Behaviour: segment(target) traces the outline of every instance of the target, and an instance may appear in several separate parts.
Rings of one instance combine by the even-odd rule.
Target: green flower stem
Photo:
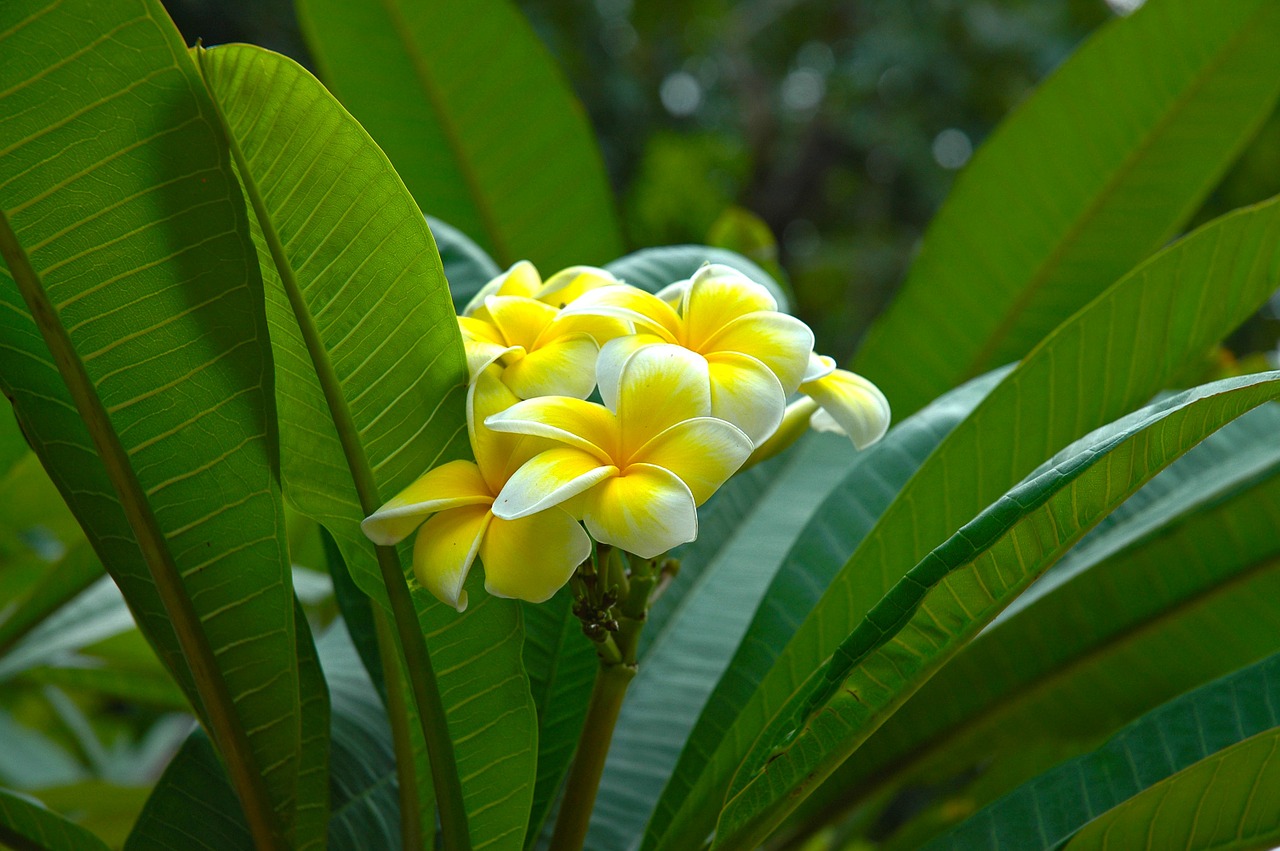
[[[407,698],[399,662],[402,654],[396,643],[396,638],[385,613],[379,605],[371,606],[383,672],[387,701],[387,714],[392,736],[397,776],[400,811],[401,844],[403,849],[419,849],[423,847],[422,817],[419,807],[416,770],[407,709]]]
[[[609,664],[602,661],[591,694],[583,731],[567,782],[550,846],[558,851],[580,851],[585,841],[591,813],[613,733],[625,693],[636,672],[635,664]]]
[[[601,664],[594,684],[582,733],[566,785],[550,847],[559,851],[580,851],[584,844],[596,795],[625,693],[636,673],[639,636],[646,622],[652,594],[661,581],[672,576],[679,565],[673,561],[643,560],[615,550],[607,554],[608,574],[614,581],[609,583],[626,589],[618,604],[618,626],[616,632],[595,643]],[[616,567],[630,563],[630,577],[623,575]]]

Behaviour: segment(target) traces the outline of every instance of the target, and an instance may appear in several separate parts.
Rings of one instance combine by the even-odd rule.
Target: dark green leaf
[[[705,744],[714,757],[689,763],[689,774],[702,774],[694,786],[671,785],[649,828],[650,843],[669,831],[686,843],[710,831],[709,810],[723,797],[728,779],[761,729],[910,567],[1062,446],[1149,398],[1176,374],[1257,309],[1280,282],[1280,204],[1273,200],[1212,222],[1140,266],[1059,327],[1022,361],[943,442],[913,475],[824,592],[766,676],[760,679],[728,731]]]
[[[1273,108],[1280,89],[1280,63],[1273,45],[1280,39],[1280,8],[1268,0],[1243,0],[1223,6],[1188,0],[1152,2],[1130,17],[1115,20],[1092,38],[1003,123],[974,157],[931,226],[901,294],[872,328],[853,365],[882,389],[900,414],[910,412],[961,380],[1028,353],[1042,337],[1178,232]]]
[[[928,846],[928,851],[972,849],[989,845],[1021,849],[1049,849],[1097,817],[1176,774],[1244,740],[1280,726],[1280,713],[1275,702],[1276,683],[1280,678],[1280,657],[1274,656],[1166,703],[1134,722],[1095,751],[1065,763],[1024,784]],[[1152,845],[1150,839],[1118,847],[1184,847],[1183,837],[1169,837],[1159,845]],[[1249,788],[1250,775],[1242,773],[1229,780],[1237,795]],[[1111,823],[1122,815],[1118,812],[1104,817],[1099,826]],[[1225,826],[1234,832],[1242,821],[1234,816]],[[1081,848],[1090,845],[1081,836]]]
[[[18,851],[107,851],[107,845],[87,830],[52,812],[33,800],[10,791],[0,789],[0,842]]]
[[[427,221],[438,250],[453,302],[455,312],[460,314],[469,302],[487,282],[500,274],[502,270],[476,243],[458,229],[439,219],[427,215]]]
[[[763,840],[813,784],[825,778],[913,692],[1090,528],[1155,474],[1223,424],[1280,395],[1280,372],[1208,384],[1132,414],[1089,435],[1061,452],[923,559],[886,595],[766,727],[736,775],[717,829],[717,847],[738,847]]]
[[[504,266],[528,258],[548,273],[573,264],[599,264],[618,255],[622,247],[608,183],[586,116],[546,50],[515,6],[505,0],[476,0],[466,4],[393,0],[298,0],[299,20],[326,82],[385,150],[424,212],[448,221],[476,240]]]
[[[382,569],[358,526],[361,519],[432,466],[468,453],[464,409],[466,366],[442,271],[425,220],[372,140],[307,72],[285,58],[253,47],[233,46],[203,52],[200,63],[242,157],[242,173],[263,235],[259,247],[268,284],[268,312],[278,376],[277,396],[282,426],[282,468],[291,501],[331,531],[357,584],[379,604],[389,603]],[[443,743],[452,738],[473,842],[519,845],[533,791],[535,716],[520,658],[522,640],[517,604],[476,591],[467,613],[460,615],[413,584],[413,602],[439,674],[448,730],[422,710]],[[342,180],[316,181],[309,176],[314,172],[346,175]],[[396,624],[402,635],[412,634],[413,624]],[[453,798],[436,789],[443,807]],[[415,663],[408,676],[424,675]]]
[[[281,842],[291,829],[297,777],[299,691],[284,526],[277,480],[270,358],[261,287],[246,215],[211,105],[177,33],[156,1],[11,2],[0,8],[0,55],[6,56],[6,88],[0,101],[0,239],[11,274],[0,274],[0,378],[34,447],[158,652],[215,734],[264,842]]]

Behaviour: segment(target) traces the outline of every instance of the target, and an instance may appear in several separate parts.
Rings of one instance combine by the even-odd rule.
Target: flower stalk
[[[679,568],[673,560],[639,559],[613,547],[599,546],[596,559],[586,562],[572,581],[577,600],[573,611],[583,622],[583,632],[595,643],[600,664],[590,697],[584,726],[566,785],[551,844],[552,848],[577,851],[584,846],[591,813],[626,690],[637,672],[638,644],[655,587]]]

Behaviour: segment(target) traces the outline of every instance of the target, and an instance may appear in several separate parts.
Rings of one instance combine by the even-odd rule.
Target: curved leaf
[[[424,218],[373,141],[315,80],[292,61],[257,48],[230,45],[201,53],[201,67],[239,151],[240,166],[263,238],[260,242],[278,381],[283,473],[289,500],[331,532],[356,583],[369,597],[394,610],[378,555],[358,527],[363,517],[432,466],[468,453],[464,406],[467,371],[440,263]],[[521,631],[517,604],[476,591],[465,615],[438,602],[413,582],[413,605],[437,670],[448,730],[426,709],[437,795],[444,809],[455,797],[439,786],[451,776],[434,765],[445,749],[455,750],[472,843],[519,847],[533,789],[535,716],[521,664]],[[395,611],[400,640],[423,640]],[[410,678],[425,677],[424,666],[414,660],[408,670]],[[408,541],[394,570],[408,569]]]
[[[1097,750],[1062,764],[1023,785],[927,846],[928,851],[959,850],[985,846],[1025,849],[1051,849],[1089,822],[1176,774],[1242,741],[1280,726],[1280,713],[1273,698],[1280,675],[1280,657],[1274,656],[1172,700],[1127,726]],[[1170,837],[1156,847],[1187,847],[1183,840]],[[1233,777],[1237,791],[1247,788],[1248,773]],[[1153,847],[1146,837],[1142,842],[1121,847]],[[1241,821],[1233,817],[1227,822],[1233,832]],[[1099,825],[1109,823],[1121,814],[1105,816]]]
[[[938,445],[1009,371],[1005,368],[969,382],[893,427],[881,442],[858,455],[844,477],[803,526],[798,525],[795,541],[785,555],[732,657],[703,705],[694,708],[699,714],[660,796],[655,823],[673,812],[672,805],[688,795],[699,770],[708,763],[741,707],[748,701],[798,625],[870,528],[919,466]]]
[[[427,221],[437,247],[452,298],[455,313],[460,314],[473,297],[487,282],[500,274],[502,270],[476,243],[460,230],[437,218],[427,215]]]
[[[1280,821],[1275,816],[1280,807],[1280,728],[1273,728],[1206,758],[1097,818],[1062,846],[1079,851],[1091,849],[1134,848],[1154,849],[1175,847],[1198,851],[1213,849],[1268,848],[1280,839]]]
[[[1280,406],[1267,405],[1228,425],[1172,465],[1107,518],[914,695],[814,795],[813,808],[848,807],[890,788],[938,789],[938,801],[892,837],[893,847],[910,847],[1062,757],[1086,747],[1121,724],[1185,690],[1259,658],[1273,649],[1280,620],[1264,602],[1279,591],[1280,574],[1271,561],[1280,551],[1273,531],[1280,522],[1280,447],[1273,438],[1280,425]]]
[[[481,243],[504,267],[527,258],[547,272],[577,264],[601,263],[619,254],[622,245],[605,171],[585,114],[544,47],[514,5],[504,0],[479,0],[465,4],[395,0],[299,0],[297,13],[324,79],[384,149],[424,211],[448,221]]]
[[[0,842],[19,851],[107,851],[108,846],[92,833],[44,807],[36,801],[0,788]]]
[[[277,478],[269,348],[261,288],[245,213],[210,103],[180,40],[158,3],[141,0],[6,3],[0,13],[0,55],[6,56],[6,86],[0,104],[0,236],[11,274],[0,274],[0,379],[33,445],[161,657],[215,736],[261,843],[280,846],[292,829],[299,739],[299,688],[284,526]]]
[[[571,591],[567,586],[544,604],[521,604],[525,629],[524,661],[539,719],[537,774],[534,799],[524,845],[527,849],[535,846],[564,782],[584,724],[590,695],[599,665],[593,643],[582,634],[582,622],[571,612],[573,600]]]
[[[754,847],[795,805],[805,788],[825,778],[913,692],[1092,526],[1160,470],[1219,427],[1255,407],[1280,396],[1280,372],[1207,384],[1130,415],[1073,444],[979,515],[909,571],[836,650],[829,663],[813,674],[763,732],[736,775],[718,826],[714,847]]]
[[[655,293],[671,283],[690,278],[705,263],[723,264],[734,268],[771,291],[781,311],[790,312],[792,300],[786,289],[759,265],[738,253],[723,248],[695,245],[677,245],[641,249],[610,262],[605,267],[617,277],[632,285]]]
[[[690,775],[702,774],[691,788],[687,776],[664,793],[647,834],[645,849],[679,838],[685,844],[711,832],[709,810],[722,798],[730,775],[767,721],[908,569],[1065,443],[1127,411],[1162,388],[1179,371],[1256,310],[1280,282],[1280,204],[1273,200],[1213,221],[1140,266],[1055,330],[1002,381],[922,464],[837,575],[733,720],[732,727],[703,743],[712,759],[688,765]]]
[[[1084,45],[993,133],[965,170],[931,226],[901,294],[871,328],[854,362],[854,369],[878,384],[901,414],[912,411],[958,381],[1024,355],[1063,318],[1085,304],[1177,232],[1272,110],[1280,89],[1280,61],[1272,47],[1280,37],[1280,9],[1267,0],[1248,0],[1220,8],[1192,0],[1150,3],[1130,17],[1112,21]]]

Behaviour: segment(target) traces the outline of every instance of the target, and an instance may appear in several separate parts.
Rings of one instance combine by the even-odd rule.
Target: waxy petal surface
[[[743,431],[721,419],[705,417],[683,421],[674,425],[650,441],[636,456],[635,463],[660,467],[674,474],[689,488],[697,505],[704,503],[749,457],[753,449],[753,443]]]
[[[850,437],[856,448],[864,449],[878,441],[888,429],[891,413],[888,401],[876,386],[861,376],[845,370],[836,370],[828,376],[815,382],[804,384],[801,389],[821,406],[822,410],[814,413],[811,423],[816,430],[839,432]]]
[[[413,554],[413,569],[419,583],[439,599],[461,612],[467,607],[467,596],[462,587],[492,518],[488,506],[469,506],[440,512],[421,526],[416,539]]]
[[[786,395],[779,380],[772,370],[753,357],[736,353],[718,353],[708,357],[711,398],[711,415],[738,426],[757,446],[773,434],[781,422],[786,405]]]
[[[591,394],[596,382],[595,368],[598,349],[596,342],[589,336],[579,335],[556,340],[530,351],[523,357],[510,364],[504,371],[502,380],[519,398],[528,399],[543,396],[568,396],[583,400]]]
[[[493,365],[476,378],[468,390],[467,403],[467,425],[473,456],[492,494],[498,493],[511,473],[536,453],[548,447],[546,443],[519,435],[495,432],[484,425],[484,418],[507,409],[520,401],[501,379],[503,368]]]
[[[653,333],[672,343],[680,343],[681,321],[675,310],[668,304],[649,293],[631,286],[598,288],[585,293],[562,311],[563,315],[585,315],[610,316],[636,323],[637,329]]]
[[[366,536],[377,545],[390,546],[402,541],[432,513],[462,506],[479,505],[487,506],[493,502],[493,494],[476,464],[465,460],[455,460],[430,470],[382,506],[362,522],[361,527]]]
[[[486,591],[496,596],[519,599],[532,603],[545,602],[567,583],[575,570],[591,553],[591,542],[586,532],[567,512],[557,508],[515,520],[493,519],[480,546],[480,557],[484,567]]]
[[[494,295],[532,297],[542,288],[541,278],[533,264],[528,261],[519,261],[505,272],[486,283],[468,303],[463,312],[462,316],[479,316],[487,321],[489,317],[484,303],[487,298]]]
[[[604,464],[612,464],[616,454],[619,432],[617,417],[601,405],[568,397],[540,397],[523,401],[485,419],[485,424],[494,431],[532,435],[546,438],[578,448],[593,455]]]
[[[788,396],[798,388],[806,372],[814,340],[812,331],[800,320],[783,313],[756,312],[732,321],[709,339],[701,351],[708,355],[717,352],[734,352],[751,356],[761,361],[775,373]]]
[[[607,479],[588,492],[583,518],[588,530],[597,541],[619,547],[643,558],[652,558],[680,544],[694,540],[697,536],[697,512],[693,496],[688,487],[674,474],[664,468],[636,463],[623,474]]]
[[[682,312],[687,342],[690,348],[702,351],[704,343],[720,330],[735,320],[756,312],[777,312],[777,302],[767,289],[734,269],[721,265],[711,265],[702,268],[694,275],[689,286],[682,294]]]
[[[507,296],[490,296],[485,302],[492,323],[500,332],[507,345],[520,345],[529,350],[536,346],[544,329],[548,327],[557,317],[558,311],[554,308],[530,298]]]
[[[581,265],[566,268],[554,274],[547,279],[536,296],[539,300],[556,308],[562,308],[573,302],[586,292],[606,286],[617,286],[622,284],[613,274],[602,268]]]
[[[619,337],[608,342],[601,348],[596,367],[597,384],[603,403],[612,411],[617,412],[619,388],[623,366],[633,353],[646,346],[665,344],[663,339],[652,334],[638,333]]]
[[[558,447],[538,454],[523,465],[509,478],[494,502],[493,511],[501,519],[510,520],[528,516],[558,505],[589,489],[603,480],[618,473],[618,468],[609,464],[603,464],[593,455],[574,447]]]
[[[632,353],[622,366],[617,405],[618,420],[621,431],[620,454],[614,456],[624,468],[632,454],[650,440],[677,422],[711,414],[710,384],[707,361],[702,356],[683,347],[663,344],[642,347]]]

